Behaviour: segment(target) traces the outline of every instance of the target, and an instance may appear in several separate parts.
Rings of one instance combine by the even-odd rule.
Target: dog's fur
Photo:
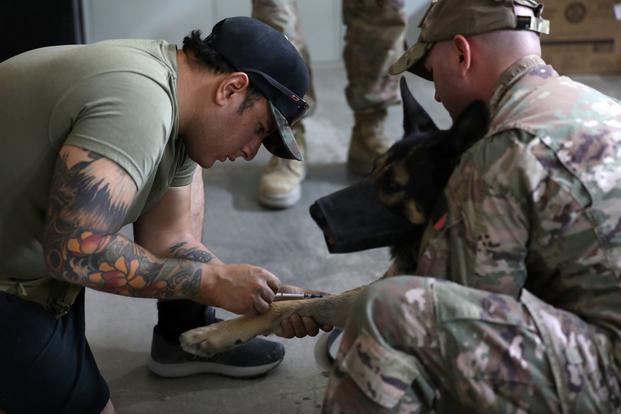
[[[384,206],[405,217],[421,231],[430,221],[434,222],[444,214],[446,205],[442,201],[442,192],[462,153],[485,134],[488,127],[489,115],[486,105],[482,102],[475,102],[465,110],[450,130],[438,130],[429,116],[413,97],[402,78],[401,89],[404,111],[404,137],[390,148],[388,152],[378,159],[371,175],[367,178],[377,189],[379,198]],[[317,299],[307,299],[272,302],[269,312],[256,316],[243,316],[187,331],[181,337],[181,346],[188,352],[203,356],[222,351],[249,340],[258,335],[277,333],[281,322],[293,314],[312,317],[319,325],[344,326],[352,303],[363,287]],[[400,274],[413,274],[416,268],[416,256],[419,245],[419,239],[391,247],[394,263],[387,273]]]

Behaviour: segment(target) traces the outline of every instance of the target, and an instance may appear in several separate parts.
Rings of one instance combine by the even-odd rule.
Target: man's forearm
[[[167,257],[172,257],[205,263],[218,264],[223,264],[223,262],[212,253],[206,246],[199,242],[195,241],[190,242],[186,241],[176,243],[167,249]]]
[[[60,240],[46,244],[45,254],[47,265],[54,277],[95,289],[127,296],[163,298],[184,298],[201,301],[201,285],[208,282],[210,270],[205,264],[215,259],[208,251],[186,247],[181,243],[175,246],[179,258],[172,257],[166,258],[156,256],[120,234],[96,234],[89,232],[83,232],[75,237]]]

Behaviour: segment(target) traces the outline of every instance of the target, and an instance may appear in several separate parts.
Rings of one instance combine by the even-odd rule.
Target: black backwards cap
[[[281,158],[294,159],[302,161],[303,157],[296,143],[291,126],[305,115],[309,106],[302,98],[308,89],[309,81],[309,71],[301,56],[286,36],[258,20],[248,17],[241,16],[223,19],[215,25],[206,40],[236,71],[247,73],[253,87],[268,99],[277,129],[263,140],[263,144],[269,152]]]

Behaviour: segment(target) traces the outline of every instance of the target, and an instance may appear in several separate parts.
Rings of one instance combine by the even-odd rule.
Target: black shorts
[[[82,290],[68,314],[58,319],[39,305],[0,291],[0,411],[4,410],[7,414],[26,413],[100,413],[109,399],[108,386],[99,371],[85,337],[84,290]]]

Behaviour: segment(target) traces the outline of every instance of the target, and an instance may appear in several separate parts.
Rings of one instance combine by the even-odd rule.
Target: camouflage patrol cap
[[[396,75],[407,70],[428,80],[432,80],[431,75],[424,67],[424,58],[435,43],[451,39],[458,34],[469,36],[499,30],[528,30],[540,33],[549,34],[549,21],[542,18],[543,5],[534,0],[433,0],[419,26],[421,30],[418,41],[403,54],[389,69],[389,74]],[[515,13],[514,6],[524,6],[533,10],[535,16],[522,16]]]

